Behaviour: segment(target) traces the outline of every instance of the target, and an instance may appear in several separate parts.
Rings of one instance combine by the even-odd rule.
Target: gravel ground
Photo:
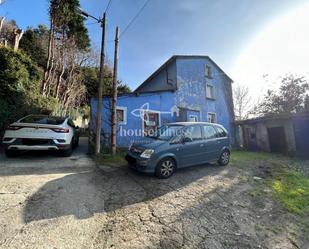
[[[81,145],[71,158],[62,158],[50,155],[26,155],[13,159],[6,159],[0,155],[0,248],[129,248],[281,248],[295,248],[295,244],[303,248],[309,245],[301,244],[293,235],[297,230],[295,218],[282,210],[266,193],[263,199],[252,198],[250,194],[254,185],[254,180],[248,181],[252,177],[250,172],[233,166],[222,167],[215,165],[206,165],[180,170],[171,179],[163,180],[134,172],[124,167],[97,167],[85,154],[87,141],[82,139]]]

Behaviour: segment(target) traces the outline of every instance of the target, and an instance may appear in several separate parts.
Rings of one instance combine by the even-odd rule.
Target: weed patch
[[[272,189],[274,197],[282,203],[284,207],[288,209],[291,212],[299,214],[309,213],[309,178],[307,177],[301,172],[294,169],[288,169],[286,168],[278,169],[278,167],[274,173],[274,177],[269,182]]]
[[[122,151],[120,151],[115,154],[117,155],[113,155],[109,153],[107,153],[96,155],[95,154],[94,159],[97,165],[115,166],[122,166],[127,165],[127,163],[125,159],[126,152]]]

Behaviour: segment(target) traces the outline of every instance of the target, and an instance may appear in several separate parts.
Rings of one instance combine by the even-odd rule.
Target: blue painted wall
[[[118,125],[117,134],[117,145],[121,147],[127,147],[134,141],[141,140],[143,122],[140,117],[133,115],[132,112],[137,113],[142,106],[149,103],[149,109],[162,112],[169,112],[174,105],[180,108],[180,116],[161,113],[161,119],[160,126],[166,122],[185,121],[189,120],[190,115],[198,115],[198,121],[208,122],[208,112],[216,113],[217,123],[221,124],[228,130],[232,138],[234,135],[234,128],[233,124],[234,120],[231,80],[207,57],[184,57],[180,56],[170,62],[168,66],[170,77],[176,79],[177,91],[164,91],[152,93],[135,93],[119,96],[117,106],[127,108],[127,123],[122,125]],[[103,102],[104,106],[102,113],[102,130],[106,137],[105,142],[107,142],[111,132],[111,114],[110,110],[111,104],[110,99],[104,98]],[[146,84],[147,91],[153,91],[164,88],[164,84],[167,84],[166,71],[163,66],[163,72],[158,74],[151,80],[151,84]],[[215,97],[214,101],[206,98],[206,84],[210,84],[214,87]],[[97,103],[96,99],[92,99],[91,104],[92,116],[92,120],[95,120],[95,116]],[[212,75],[212,79],[205,77],[205,65],[211,66]],[[128,136],[128,130],[131,135],[134,132],[133,136]]]
[[[309,138],[309,114],[301,116],[303,115],[293,117],[292,119],[294,130],[296,149],[296,154],[301,157],[305,158],[309,158],[309,139],[306,138]]]
[[[191,57],[183,58],[181,57],[176,59],[177,77],[177,86],[178,90],[175,92],[174,101],[177,106],[183,108],[200,112],[200,121],[208,122],[207,117],[208,112],[216,113],[217,122],[227,128],[232,134],[233,128],[233,124],[234,118],[232,97],[231,90],[232,92],[231,80],[227,78],[225,74],[220,70],[207,58],[189,58]],[[215,99],[213,100],[206,98],[206,86],[208,83],[214,87]],[[205,65],[211,66],[212,75],[212,79],[205,77]]]
[[[174,103],[173,102],[173,92],[162,92],[158,93],[145,93],[137,95],[133,94],[129,94],[118,97],[117,106],[127,108],[127,123],[123,125],[118,125],[117,130],[117,145],[121,147],[128,147],[131,143],[144,139],[140,136],[143,126],[143,122],[141,118],[132,114],[133,113],[138,114],[139,109],[145,104],[149,103],[149,109],[155,111],[165,112],[169,112]],[[110,112],[111,103],[110,99],[104,98],[103,102],[102,119],[102,132],[109,137],[111,132],[111,110]],[[175,122],[175,117],[168,113],[164,114],[163,112],[160,117],[160,125],[171,122]],[[91,101],[91,119],[95,121],[95,115],[97,108],[97,99],[93,98]],[[108,143],[108,138],[106,138],[105,142]],[[94,122],[91,123],[93,129]],[[132,137],[132,132],[134,134]]]

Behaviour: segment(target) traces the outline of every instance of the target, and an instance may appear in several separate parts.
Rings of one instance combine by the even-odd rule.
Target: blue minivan
[[[219,165],[225,166],[229,163],[230,157],[230,141],[228,133],[224,127],[218,124],[202,122],[178,122],[168,124],[161,127],[149,137],[149,141],[142,143],[133,143],[130,147],[126,156],[126,159],[131,167],[139,171],[150,173],[153,173],[160,178],[168,178],[174,173],[176,169],[217,161]]]

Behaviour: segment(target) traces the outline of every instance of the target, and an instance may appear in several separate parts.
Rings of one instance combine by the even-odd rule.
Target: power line
[[[85,23],[85,25],[89,25],[98,24],[98,21],[94,22]]]
[[[111,0],[109,0],[109,1],[105,10],[105,12],[106,14],[111,4]]]
[[[119,36],[120,37],[124,35],[125,33],[129,28],[132,24],[137,18],[141,13],[150,1],[151,0],[146,0],[144,4],[137,13],[131,20],[121,33]]]

